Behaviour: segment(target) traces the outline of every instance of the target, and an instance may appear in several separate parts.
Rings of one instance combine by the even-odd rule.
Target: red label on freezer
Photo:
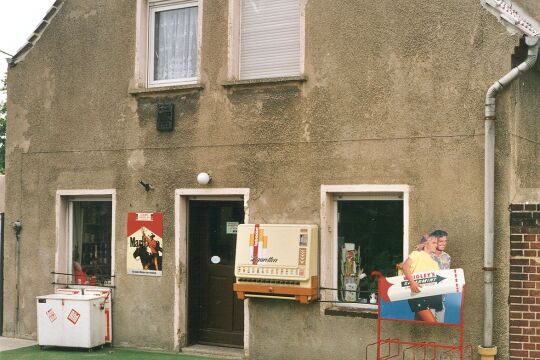
[[[53,309],[51,309],[53,308],[49,309],[46,313],[51,323],[55,321],[57,318],[57,317]]]
[[[105,309],[106,325],[106,331],[105,340],[106,342],[110,342],[110,313],[108,309]]]
[[[80,313],[79,313],[73,309],[72,309],[67,318],[67,319],[75,325],[78,321],[80,317]]]

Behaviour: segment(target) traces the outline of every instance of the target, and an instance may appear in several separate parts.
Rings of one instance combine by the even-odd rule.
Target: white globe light
[[[202,185],[205,185],[209,183],[211,179],[209,174],[205,172],[202,172],[197,175],[197,182]]]

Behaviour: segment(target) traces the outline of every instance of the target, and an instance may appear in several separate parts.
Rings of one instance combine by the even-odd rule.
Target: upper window
[[[199,25],[198,0],[187,0],[183,1],[162,1],[149,3],[148,34],[148,85],[153,86],[190,83],[197,82],[198,73],[198,29]]]
[[[233,42],[231,46],[233,50],[232,67],[232,77],[243,79],[249,79],[294,76],[300,75],[302,71],[302,45],[303,23],[301,15],[301,0],[232,0],[233,13],[231,18],[233,33]]]

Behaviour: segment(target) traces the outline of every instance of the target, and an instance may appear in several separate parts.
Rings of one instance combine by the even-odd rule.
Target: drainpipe
[[[495,127],[494,127],[496,108],[496,96],[516,78],[533,67],[537,60],[539,44],[537,37],[526,37],[525,39],[528,46],[528,55],[525,61],[513,69],[507,74],[493,84],[488,90],[486,95],[485,112],[485,162],[484,195],[484,267],[484,319],[483,346],[479,346],[478,351],[482,360],[494,359],[498,349],[493,344],[493,273],[495,269],[493,265],[494,241],[494,164],[495,142]]]
[[[15,265],[16,281],[16,312],[15,317],[16,325],[15,323],[16,328],[15,333],[19,336],[19,308],[20,298],[19,300],[20,292],[20,235],[22,228],[22,224],[20,220],[18,220],[13,223],[13,228],[15,232],[16,238],[16,261]]]

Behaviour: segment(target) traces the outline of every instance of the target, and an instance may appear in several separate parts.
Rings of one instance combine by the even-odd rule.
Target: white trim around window
[[[143,47],[143,39],[148,40],[145,47],[146,59],[146,79],[147,87],[154,87],[175,85],[196,84],[200,77],[201,42],[202,22],[202,0],[148,0],[145,9],[146,17],[138,13],[139,28],[137,45]],[[176,31],[170,38],[162,37],[157,45],[156,40],[156,18],[157,14],[168,15],[163,17],[161,29],[165,32]],[[156,64],[156,59],[165,58],[161,64]],[[179,24],[185,31],[178,30]],[[146,33],[142,35],[141,26]],[[177,34],[182,39],[176,39]]]
[[[305,12],[307,0],[229,0],[228,75],[230,80],[245,80],[269,78],[299,76],[304,73],[305,43]],[[278,25],[278,30],[283,30],[282,32],[270,31],[267,26],[272,26],[272,22]],[[246,21],[246,17],[253,18],[253,21]],[[284,56],[273,56],[280,53]],[[244,15],[244,25],[242,20]]]
[[[349,199],[360,200],[402,199],[403,203],[403,260],[408,256],[409,246],[409,185],[377,185],[367,184],[365,185],[321,185],[321,226],[320,259],[320,271],[321,287],[334,289],[338,287],[337,240],[337,212],[336,205],[338,200],[347,200]],[[323,301],[333,301],[335,305],[360,308],[376,308],[376,306],[367,304],[356,304],[337,302],[337,292],[330,290],[321,290],[321,297]],[[327,308],[333,303],[321,302],[321,308]]]
[[[112,209],[111,234],[111,285],[114,285],[115,265],[116,198],[116,189],[79,189],[75,190],[57,190],[56,195],[55,207],[56,223],[56,240],[55,273],[71,273],[72,264],[71,263],[70,209],[73,201],[111,201]],[[62,275],[55,275],[55,283],[68,283],[72,279]]]

